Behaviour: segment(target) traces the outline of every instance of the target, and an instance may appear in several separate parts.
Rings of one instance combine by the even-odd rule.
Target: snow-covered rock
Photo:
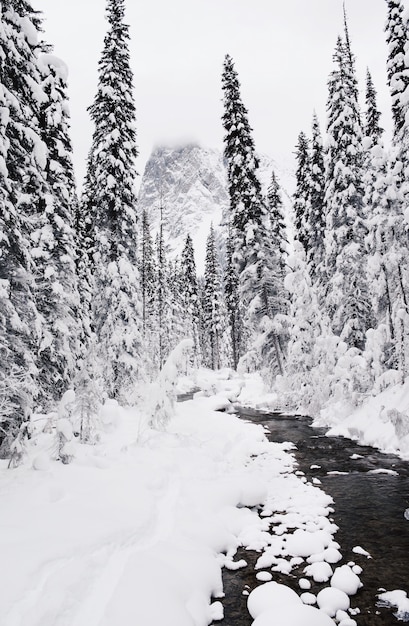
[[[193,143],[176,147],[161,146],[154,149],[146,165],[139,192],[138,207],[140,212],[146,209],[153,232],[157,232],[162,212],[165,240],[171,254],[180,254],[188,233],[193,240],[199,274],[204,271],[205,245],[211,222],[214,225],[219,246],[223,246],[220,224],[225,223],[229,206],[229,200],[226,171],[222,152],[216,149],[206,148]],[[283,166],[270,157],[261,154],[260,159],[259,177],[264,189],[268,188],[273,168],[281,185],[284,206],[289,208],[291,203],[290,199],[294,185],[294,175],[290,165]]]

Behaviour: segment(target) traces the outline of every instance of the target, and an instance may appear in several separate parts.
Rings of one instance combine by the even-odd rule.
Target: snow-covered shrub
[[[66,391],[61,400],[58,407],[58,417],[56,425],[56,431],[58,450],[58,459],[67,464],[71,461],[74,455],[72,443],[74,437],[73,418],[76,395],[73,390]]]
[[[149,398],[148,398],[150,422],[152,427],[161,429],[165,427],[174,414],[174,404],[176,400],[176,387],[179,375],[186,372],[189,366],[191,356],[194,346],[193,340],[189,338],[181,341],[171,353],[162,368],[158,376],[157,380],[148,387]]]
[[[79,433],[80,441],[84,443],[94,443],[98,438],[98,423],[101,406],[102,391],[97,381],[86,365],[85,363],[81,368],[76,381],[75,390],[75,397],[74,408],[76,429]]]

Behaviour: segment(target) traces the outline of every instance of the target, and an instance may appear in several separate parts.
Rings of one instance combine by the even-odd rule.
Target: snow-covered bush
[[[149,396],[147,400],[149,406],[148,410],[152,427],[160,429],[164,428],[174,414],[174,404],[176,400],[176,387],[179,376],[181,372],[186,373],[189,367],[191,355],[194,347],[194,343],[192,339],[188,338],[181,341],[171,353],[162,368],[158,376],[157,380],[148,387]]]

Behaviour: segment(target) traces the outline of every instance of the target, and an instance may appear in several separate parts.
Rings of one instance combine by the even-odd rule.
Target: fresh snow
[[[142,402],[138,408],[123,409],[115,402],[107,399],[99,417],[100,440],[93,445],[79,444],[69,421],[75,396],[71,390],[64,396],[56,414],[35,417],[35,431],[23,465],[11,472],[4,461],[0,461],[1,520],[1,552],[0,583],[4,597],[0,609],[1,626],[108,626],[129,622],[153,626],[205,626],[223,617],[222,567],[236,571],[247,564],[236,556],[239,547],[261,551],[254,578],[256,590],[249,589],[249,608],[256,626],[270,624],[273,615],[281,626],[329,626],[334,623],[327,613],[346,608],[345,594],[354,594],[360,585],[359,579],[349,566],[330,567],[338,558],[339,545],[334,539],[337,528],[330,520],[332,498],[297,473],[291,443],[269,443],[263,427],[238,419],[234,414],[214,410],[229,407],[240,397],[255,398],[260,388],[257,376],[239,376],[228,370],[217,372],[200,370],[194,379],[178,378],[173,394],[195,387],[203,389],[193,400],[172,404],[170,422],[159,430],[151,429],[151,416]],[[271,581],[271,570],[289,573],[305,561],[305,578],[299,579],[300,593]],[[314,594],[302,595],[309,587],[309,579],[328,581],[324,611],[313,607]],[[69,445],[70,465],[54,461],[60,448]],[[49,425],[56,424],[55,435]]]

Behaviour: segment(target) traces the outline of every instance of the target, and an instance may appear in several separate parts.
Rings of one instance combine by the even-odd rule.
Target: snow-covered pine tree
[[[239,304],[235,313],[237,320],[231,339],[237,343],[232,352],[240,358],[244,356],[248,347],[252,345],[250,358],[246,360],[246,367],[252,367],[250,361],[254,361],[254,351],[255,341],[260,348],[263,343],[255,340],[259,331],[265,336],[264,323],[264,314],[260,315],[261,311],[276,311],[269,305],[271,299],[268,293],[271,289],[272,298],[276,301],[276,295],[283,292],[281,285],[275,284],[269,264],[272,257],[274,268],[278,267],[277,260],[279,256],[278,249],[271,254],[271,242],[269,238],[266,202],[262,195],[261,186],[257,173],[259,165],[246,109],[242,103],[238,78],[232,59],[227,55],[225,59],[222,80],[224,96],[224,106],[223,125],[226,132],[224,153],[226,158],[230,201],[230,242],[228,249],[233,257],[227,263],[234,265],[238,280],[237,284],[238,295],[230,293],[235,282],[231,279],[228,287],[227,300],[229,308],[235,300]],[[233,312],[229,311],[230,320],[233,320]],[[245,321],[241,315],[245,312]]]
[[[288,245],[287,231],[284,216],[284,208],[280,186],[275,171],[272,169],[270,183],[267,192],[266,204],[268,220],[268,235],[273,249],[279,252],[279,258],[282,265],[282,273],[284,278],[285,268],[285,259],[287,252],[287,243]]]
[[[386,38],[388,46],[387,72],[388,82],[391,94],[392,102],[392,113],[394,124],[394,136],[398,136],[405,122],[401,100],[401,96],[405,89],[409,81],[405,59],[405,47],[407,40],[407,35],[406,28],[403,17],[404,7],[400,0],[387,0],[387,20],[385,26]]]
[[[358,82],[356,76],[355,57],[352,51],[346,10],[345,1],[343,4],[344,28],[344,59],[349,78],[346,87],[348,89],[350,97],[352,101],[358,103],[359,97]],[[362,126],[360,115],[358,118],[358,123]]]
[[[310,201],[310,187],[311,167],[309,147],[309,141],[304,132],[300,132],[296,148],[296,159],[297,163],[296,176],[296,189],[293,198],[294,200],[293,205],[295,224],[295,237],[303,246],[306,254],[309,255],[310,247],[310,227],[309,218],[311,210],[309,205]]]
[[[205,338],[206,338],[205,362],[208,367],[215,370],[220,368],[222,364],[222,344],[224,333],[224,322],[223,299],[221,283],[220,270],[218,266],[214,230],[213,225],[211,225],[206,245],[206,249],[203,302],[203,318]]]
[[[338,38],[334,55],[335,68],[330,76],[329,83],[328,114],[325,198],[326,212],[325,267],[326,278],[325,291],[321,300],[325,305],[333,326],[333,330],[349,346],[363,350],[366,330],[372,326],[371,308],[365,274],[366,260],[364,241],[367,231],[364,219],[364,192],[362,184],[363,174],[362,166],[363,160],[362,137],[359,106],[355,98],[355,77],[351,72],[352,66],[344,43]]]
[[[142,298],[142,313],[143,331],[145,336],[150,331],[152,326],[153,308],[155,285],[155,267],[154,250],[148,217],[145,209],[142,214],[141,227],[141,247],[139,264],[140,270]]]
[[[394,327],[397,332],[396,341],[396,350],[398,354],[399,368],[402,378],[407,374],[409,359],[409,295],[408,290],[409,272],[407,251],[408,247],[409,215],[408,203],[409,197],[409,159],[408,155],[409,139],[409,14],[405,12],[403,4],[398,0],[387,0],[388,12],[387,22],[385,27],[389,52],[387,64],[388,81],[392,98],[392,111],[394,122],[394,135],[389,155],[390,165],[390,200],[393,228],[393,245],[388,256],[393,263],[395,279],[397,287],[394,294]],[[391,196],[396,191],[395,198]]]
[[[137,263],[138,239],[135,184],[136,173],[135,162],[138,152],[136,144],[135,119],[135,105],[132,91],[133,75],[130,66],[129,43],[129,27],[124,22],[124,0],[107,0],[107,18],[109,26],[98,70],[99,77],[98,90],[94,101],[89,110],[95,127],[88,162],[87,191],[83,204],[83,210],[87,215],[84,220],[85,224],[90,223],[95,230],[96,252],[94,256],[95,268],[95,292],[93,300],[93,323],[96,335],[105,386],[110,396],[127,403],[129,391],[142,376],[142,319],[140,281]]]
[[[47,161],[45,172],[49,193],[46,199],[48,253],[39,291],[41,296],[38,300],[38,307],[44,319],[43,331],[38,360],[40,389],[45,405],[55,404],[70,386],[79,354],[79,341],[84,334],[81,319],[75,262],[74,216],[77,209],[77,200],[72,159],[72,149],[69,133],[69,119],[67,101],[67,69],[64,63],[56,57],[47,54],[40,57],[40,67],[43,79],[42,86],[47,99],[40,107],[40,128],[41,136],[47,148]]]
[[[156,278],[154,304],[154,320],[153,329],[154,353],[152,356],[156,372],[158,372],[164,365],[171,351],[177,342],[174,335],[173,318],[174,301],[172,288],[178,288],[171,284],[172,280],[179,285],[179,278],[176,274],[176,267],[172,268],[168,262],[164,240],[163,222],[161,221],[155,242],[156,270]]]
[[[230,212],[231,234],[233,245],[233,262],[237,269],[242,304],[246,307],[255,294],[250,292],[244,293],[241,279],[242,271],[252,263],[251,254],[254,249],[254,236],[264,218],[265,210],[260,183],[257,174],[259,163],[255,153],[255,147],[248,119],[248,113],[241,100],[240,85],[236,71],[231,57],[226,55],[223,69],[222,84],[224,95],[224,113],[222,119],[224,128],[226,133],[224,154],[226,159],[230,204]],[[236,328],[240,334],[237,345],[234,349],[239,358],[246,352],[246,342],[242,334],[243,324],[239,322]],[[241,306],[236,314],[240,315]],[[242,300],[244,296],[246,303]]]
[[[239,282],[237,269],[234,260],[234,245],[232,231],[230,226],[226,246],[226,267],[224,273],[224,290],[230,331],[232,351],[231,354],[231,366],[235,369],[237,368],[241,352],[240,345],[243,335],[243,318],[239,296],[238,284]]]
[[[317,268],[322,264],[324,255],[325,215],[325,204],[324,199],[325,177],[324,151],[318,118],[315,112],[313,116],[312,127],[311,156],[310,187],[309,206],[310,211],[309,216],[309,250],[307,260],[308,269],[313,283],[317,278]]]
[[[366,87],[365,100],[366,104],[365,119],[365,136],[371,138],[374,145],[381,138],[384,131],[380,124],[381,113],[378,109],[377,102],[377,94],[369,68],[367,68],[366,81]]]
[[[285,286],[290,296],[289,319],[289,337],[285,376],[278,379],[277,390],[282,400],[294,410],[310,415],[316,415],[328,399],[331,392],[332,375],[336,364],[336,349],[339,339],[331,334],[329,322],[319,305],[315,290],[308,269],[305,251],[300,242],[295,241],[294,250],[288,259],[289,271],[285,280]]]
[[[42,255],[41,247],[34,239],[40,227],[40,216],[45,204],[45,187],[44,170],[46,163],[46,148],[39,135],[38,121],[39,107],[46,97],[41,88],[41,79],[37,65],[40,22],[29,3],[6,0],[0,5],[0,101],[1,105],[0,122],[0,299],[0,383],[3,403],[2,410],[5,421],[1,427],[0,440],[6,434],[9,439],[15,437],[20,427],[27,433],[27,428],[22,424],[29,418],[37,392],[37,376],[36,359],[42,323],[37,307],[33,273],[37,258]]]
[[[389,160],[382,141],[383,130],[380,126],[380,113],[377,106],[376,92],[369,69],[367,76],[364,146],[365,150],[365,168],[364,179],[366,216],[368,228],[368,234],[365,241],[368,252],[368,281],[371,286],[371,298],[374,315],[374,329],[370,333],[366,351],[373,380],[377,379],[387,369],[398,368],[398,358],[397,331],[394,320],[394,313],[398,284],[398,265],[400,256],[394,234],[399,222],[396,184],[390,170]]]
[[[193,350],[192,355],[196,366],[200,366],[202,361],[201,354],[200,337],[201,311],[196,269],[194,254],[193,242],[189,233],[186,238],[181,258],[181,281],[183,310],[184,314],[185,332],[185,336],[193,338]]]

